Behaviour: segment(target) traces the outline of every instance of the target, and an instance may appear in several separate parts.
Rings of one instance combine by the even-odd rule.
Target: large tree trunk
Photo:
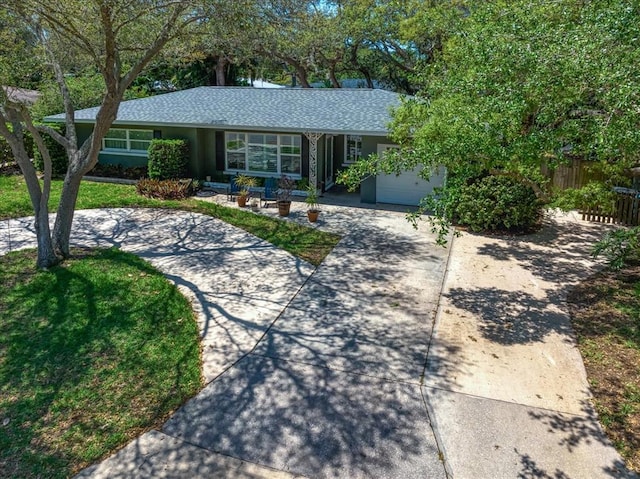
[[[335,63],[331,63],[329,70],[329,78],[331,82],[333,88],[341,88],[341,86],[337,78],[335,70],[336,70],[336,65]]]
[[[56,256],[51,237],[49,222],[48,203],[50,189],[51,169],[51,162],[47,151],[42,150],[42,140],[36,134],[34,138],[42,154],[45,166],[45,179],[42,189],[35,170],[30,160],[30,156],[26,149],[21,122],[22,119],[18,109],[12,110],[5,105],[7,116],[0,110],[0,134],[6,139],[10,146],[13,154],[23,174],[31,202],[35,213],[34,226],[37,243],[37,256],[36,267],[41,268],[48,268],[59,263],[60,259]],[[6,126],[10,118],[14,129],[10,131]],[[30,119],[28,124],[32,126]]]
[[[296,73],[296,75],[299,81],[301,86],[304,88],[311,88],[311,86],[308,80],[308,74],[306,70],[303,66],[299,64],[295,64],[294,66]]]
[[[40,269],[47,269],[59,263],[60,259],[55,253],[51,236],[48,211],[44,210],[40,210],[36,215],[35,221],[35,225],[37,240],[37,254],[36,267]]]
[[[226,68],[227,62],[225,58],[221,55],[217,57],[215,67],[216,82],[216,86],[226,86]]]
[[[55,253],[63,258],[68,258],[70,255],[70,236],[75,210],[76,203],[82,178],[82,173],[74,173],[68,171],[63,184],[60,201],[58,207],[53,233],[53,244]]]

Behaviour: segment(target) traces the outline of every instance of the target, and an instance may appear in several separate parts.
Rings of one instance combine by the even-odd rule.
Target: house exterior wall
[[[204,175],[206,160],[211,153],[215,151],[215,136],[212,141],[213,132],[206,129],[163,127],[151,127],[117,126],[117,128],[154,130],[154,138],[177,139],[183,139],[188,142],[190,151],[188,170],[189,176],[199,178]],[[99,156],[99,163],[103,164],[120,165],[124,167],[133,167],[146,166],[148,162],[147,155],[102,151]],[[77,128],[79,143],[85,142],[93,130],[93,125],[85,124],[78,124]]]
[[[190,177],[204,179],[208,176],[214,178],[224,171],[225,163],[225,131],[207,128],[155,127],[118,126],[119,128],[136,129],[154,129],[154,138],[177,139],[183,139],[188,141],[190,150],[188,173]],[[121,165],[125,167],[147,166],[148,160],[146,156],[138,154],[124,154],[108,152],[100,152],[99,163],[106,164]],[[339,170],[344,169],[346,135],[334,135],[334,178]],[[378,144],[390,144],[389,138],[384,137],[372,136],[362,136],[362,155],[366,156],[377,152]],[[372,177],[363,181],[360,187],[361,201],[365,203],[376,203],[376,178]],[[318,187],[320,188],[325,177],[325,134],[318,141],[317,159],[318,175]],[[302,141],[302,177],[309,178],[309,142],[305,135],[301,133]],[[93,125],[87,124],[77,124],[79,141],[83,142],[90,134],[93,129]]]

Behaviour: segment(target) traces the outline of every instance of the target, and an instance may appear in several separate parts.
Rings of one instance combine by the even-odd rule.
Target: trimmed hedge
[[[189,157],[189,147],[187,141],[179,139],[153,139],[148,150],[148,173],[150,178],[160,180],[183,178],[186,176]]]
[[[68,158],[64,147],[57,142],[46,133],[42,133],[41,135],[50,155],[52,166],[52,175],[65,175],[68,167]],[[33,146],[33,153],[34,165],[38,171],[44,171],[44,164],[40,152],[35,144]],[[59,124],[49,124],[49,126],[62,135],[65,135],[65,127]]]

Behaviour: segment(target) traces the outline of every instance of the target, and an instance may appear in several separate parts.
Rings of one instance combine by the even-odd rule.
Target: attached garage
[[[419,176],[420,169],[415,169],[417,170],[404,172],[399,175],[378,175],[376,178],[376,201],[379,203],[388,203],[404,205],[417,206],[422,198],[432,193],[434,188],[444,185],[445,176],[443,171],[438,172],[431,177],[429,181],[426,181]]]

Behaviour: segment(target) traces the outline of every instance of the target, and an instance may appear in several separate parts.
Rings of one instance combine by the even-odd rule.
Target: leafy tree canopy
[[[640,57],[640,7],[621,0],[582,2],[565,0],[553,2],[521,0],[480,3],[472,9],[460,26],[447,40],[437,62],[426,66],[419,76],[422,86],[420,95],[407,103],[396,112],[393,125],[394,138],[410,148],[419,160],[428,165],[446,165],[452,175],[472,176],[486,170],[499,170],[519,175],[543,186],[544,181],[540,176],[540,166],[544,163],[554,166],[574,157],[594,160],[613,182],[621,182],[620,173],[640,160],[640,76],[636,73]]]
[[[457,23],[445,22],[449,28],[440,30],[441,50],[434,50],[435,61],[423,65],[415,79],[419,86],[418,94],[405,102],[394,114],[392,138],[403,146],[402,153],[385,159],[369,158],[341,178],[353,184],[367,174],[406,169],[423,163],[425,177],[439,164],[446,166],[450,179],[448,186],[488,173],[511,176],[534,188],[538,196],[548,201],[558,197],[541,173],[541,166],[555,167],[573,158],[592,160],[593,169],[603,173],[600,190],[610,190],[610,186],[629,184],[628,169],[640,163],[640,76],[636,70],[640,60],[640,4],[623,0],[589,1],[498,0],[493,2],[468,2],[466,6],[452,6],[463,14]],[[411,27],[416,35],[422,30],[430,31],[448,16],[439,15],[431,21],[426,10],[423,15],[412,20]]]

